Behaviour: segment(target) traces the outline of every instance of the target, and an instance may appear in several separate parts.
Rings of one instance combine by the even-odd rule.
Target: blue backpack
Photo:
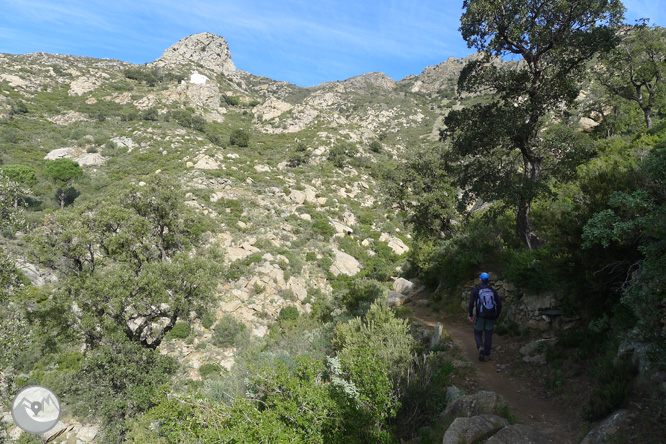
[[[480,288],[478,292],[477,307],[477,315],[482,318],[493,319],[497,318],[497,307],[492,288],[485,288]]]

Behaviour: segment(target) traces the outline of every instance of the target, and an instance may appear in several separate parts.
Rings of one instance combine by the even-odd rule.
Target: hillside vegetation
[[[429,348],[429,333],[411,322],[408,307],[388,308],[387,298],[399,276],[423,283],[433,295],[429,308],[465,318],[460,306],[474,277],[486,270],[501,284],[506,307],[496,333],[510,335],[549,333],[558,344],[544,353],[549,374],[544,384],[559,388],[579,376],[567,370],[573,361],[587,368],[595,381],[578,413],[592,423],[635,400],[654,413],[643,421],[646,437],[663,423],[666,338],[666,119],[666,35],[661,27],[620,27],[620,2],[595,1],[556,38],[535,24],[526,29],[508,29],[523,40],[504,37],[500,15],[468,6],[463,17],[463,36],[479,53],[462,61],[453,59],[397,82],[378,72],[306,89],[235,70],[225,40],[211,34],[190,35],[148,65],[40,53],[0,56],[0,390],[4,412],[20,387],[37,384],[53,388],[66,406],[63,418],[100,425],[100,442],[177,443],[222,442],[441,442],[446,389],[456,371],[445,347]],[[209,45],[216,59],[202,57],[197,45]],[[523,58],[521,62],[501,62],[509,52]],[[553,51],[533,52],[549,39]],[[23,434],[18,442],[40,442]],[[562,20],[556,6],[549,13]]]

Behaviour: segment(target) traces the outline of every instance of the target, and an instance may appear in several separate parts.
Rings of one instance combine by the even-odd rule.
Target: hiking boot
[[[486,355],[485,356],[485,361],[489,361],[491,360],[491,356],[488,354]]]
[[[485,352],[483,347],[480,347],[479,350],[479,358],[478,356],[479,361],[484,362],[485,362],[486,358]]]

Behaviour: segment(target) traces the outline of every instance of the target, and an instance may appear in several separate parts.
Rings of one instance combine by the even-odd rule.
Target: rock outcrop
[[[237,70],[232,60],[227,41],[222,37],[207,32],[192,35],[180,40],[180,41],[166,50],[160,58],[150,64],[161,67],[174,67],[180,65],[186,65],[193,62],[202,66],[217,74],[229,75]]]

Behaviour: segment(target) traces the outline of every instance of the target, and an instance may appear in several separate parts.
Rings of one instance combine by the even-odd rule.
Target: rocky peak
[[[367,73],[347,79],[343,81],[329,82],[319,85],[324,87],[332,85],[343,85],[346,90],[353,91],[359,93],[366,93],[370,90],[375,89],[380,89],[385,91],[389,91],[395,88],[395,82],[383,72],[370,72],[372,73]]]
[[[194,62],[216,73],[221,73],[227,75],[236,71],[236,68],[232,60],[227,41],[222,37],[207,32],[192,35],[184,38],[164,51],[163,55],[152,64],[159,66],[171,67],[190,63]]]

